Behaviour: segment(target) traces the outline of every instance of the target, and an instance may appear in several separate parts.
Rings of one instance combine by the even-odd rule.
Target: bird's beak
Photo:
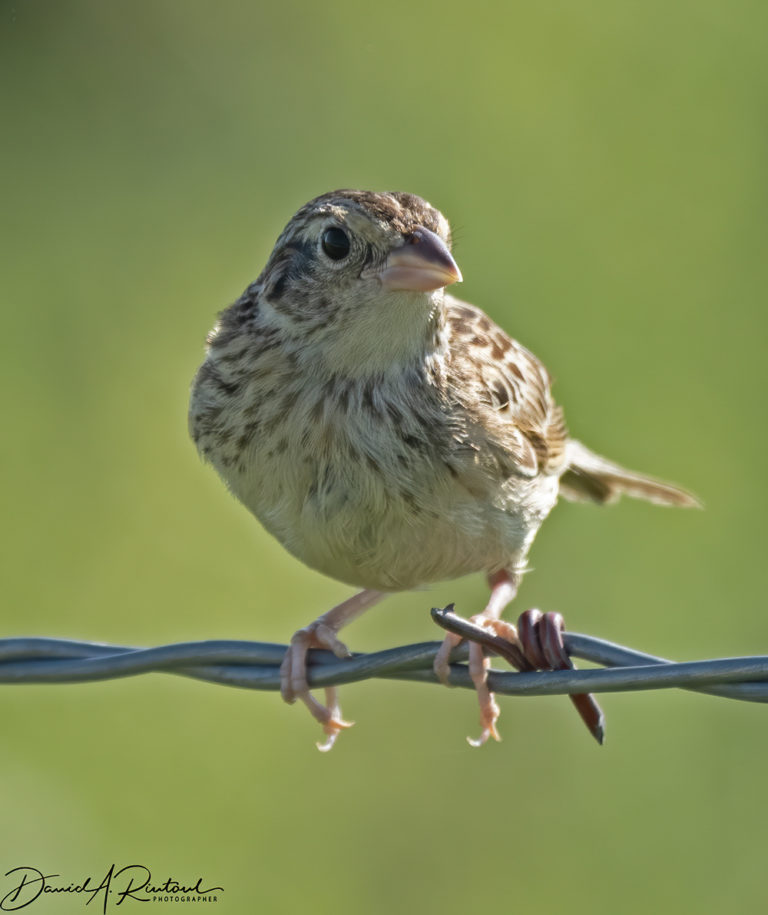
[[[410,235],[405,243],[391,252],[383,268],[378,275],[383,287],[391,291],[429,292],[462,281],[462,275],[445,242],[435,233],[420,226]]]

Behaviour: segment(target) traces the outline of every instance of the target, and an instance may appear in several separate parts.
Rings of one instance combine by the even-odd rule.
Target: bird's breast
[[[466,487],[467,462],[478,462],[476,453],[458,446],[454,420],[433,400],[374,387],[338,387],[325,383],[310,391],[287,385],[283,395],[263,404],[255,422],[258,430],[250,437],[237,461],[218,468],[234,493],[286,548],[306,564],[330,576],[357,586],[396,591],[477,571],[501,568],[523,555],[533,534],[556,497],[556,483],[543,515],[530,499],[521,498],[520,483],[485,478],[482,467],[473,467],[475,485],[480,478],[484,485]]]

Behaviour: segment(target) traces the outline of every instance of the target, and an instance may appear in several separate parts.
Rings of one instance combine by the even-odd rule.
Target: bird
[[[491,594],[473,622],[514,643],[516,630],[501,614],[515,597],[535,535],[559,498],[607,504],[624,495],[662,505],[692,508],[699,501],[683,488],[623,468],[570,437],[561,407],[553,400],[551,377],[541,361],[478,308],[446,291],[464,279],[451,251],[451,227],[441,212],[415,194],[344,189],[322,194],[300,208],[281,232],[262,272],[220,316],[207,338],[205,357],[192,382],[188,427],[201,457],[215,468],[231,492],[291,554],[313,569],[360,590],[294,633],[281,667],[281,695],[289,704],[301,700],[324,729],[323,751],[351,724],[342,718],[335,688],[326,690],[324,704],[309,691],[306,658],[310,648],[328,649],[341,659],[351,654],[338,635],[342,628],[388,595],[479,572],[486,575]],[[499,709],[487,685],[488,660],[481,646],[470,642],[469,667],[478,695],[482,731],[474,746],[498,737]],[[435,674],[448,684],[451,652],[461,637],[448,633],[435,660]]]

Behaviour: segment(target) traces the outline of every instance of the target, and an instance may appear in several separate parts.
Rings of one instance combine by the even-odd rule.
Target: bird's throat
[[[324,336],[322,357],[327,369],[353,377],[381,376],[424,361],[447,346],[442,289],[430,295],[407,293],[389,296],[386,304],[357,312],[352,320]]]

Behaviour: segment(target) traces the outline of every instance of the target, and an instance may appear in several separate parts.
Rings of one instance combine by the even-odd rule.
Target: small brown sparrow
[[[552,399],[549,375],[540,361],[475,307],[447,294],[444,288],[463,279],[450,251],[450,228],[442,213],[412,194],[338,190],[309,201],[287,224],[259,278],[222,314],[207,340],[207,355],[194,380],[189,417],[191,434],[202,456],[212,463],[233,493],[295,557],[328,576],[364,589],[294,634],[282,668],[282,696],[288,703],[301,698],[325,729],[327,750],[347,723],[341,719],[334,689],[327,691],[326,706],[310,695],[306,674],[306,651],[319,646],[345,658],[350,652],[337,636],[340,629],[388,594],[483,570],[492,588],[487,606],[474,620],[513,640],[516,631],[499,616],[515,595],[532,540],[561,493],[567,499],[608,503],[623,494],[664,505],[693,506],[697,501],[682,489],[621,468],[569,437],[561,410]],[[483,730],[478,744],[495,737],[498,709],[486,685],[487,661],[479,645],[471,644],[469,667],[478,690]],[[460,639],[448,634],[435,663],[436,673],[447,683],[450,650]]]

